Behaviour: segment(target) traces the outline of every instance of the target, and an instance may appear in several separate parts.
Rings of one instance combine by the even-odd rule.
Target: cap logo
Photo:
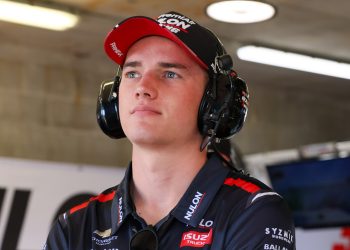
[[[110,43],[111,50],[112,49],[115,53],[116,54],[118,55],[116,56],[122,57],[123,55],[123,54],[118,48],[115,42],[114,42]]]
[[[184,32],[188,33],[187,29],[196,23],[184,16],[175,14],[164,14],[160,16],[159,16],[158,20],[157,20],[160,25],[161,26],[165,27],[170,31],[173,33],[177,33],[181,31]]]

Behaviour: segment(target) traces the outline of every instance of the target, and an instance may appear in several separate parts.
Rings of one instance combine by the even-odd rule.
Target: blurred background
[[[0,155],[13,157],[105,165],[125,165],[130,157],[130,145],[126,140],[113,141],[102,134],[97,125],[95,115],[96,99],[101,81],[113,78],[116,66],[104,54],[103,45],[104,37],[116,23],[131,15],[144,15],[154,17],[169,10],[175,10],[191,17],[216,32],[233,58],[235,68],[248,83],[250,90],[250,109],[245,127],[234,139],[243,154],[249,154],[266,151],[295,148],[301,145],[332,141],[350,140],[350,99],[350,87],[349,80],[281,68],[239,60],[235,51],[241,46],[247,44],[260,44],[270,47],[277,48],[344,61],[350,61],[350,2],[346,0],[329,1],[323,0],[300,1],[270,0],[277,10],[275,17],[267,21],[247,24],[237,24],[218,22],[208,17],[205,11],[206,5],[216,1],[204,0],[173,1],[155,0],[142,1],[134,0],[56,0],[43,2],[78,13],[80,19],[76,27],[63,31],[54,31],[0,21]]]
[[[188,0],[184,1],[162,0],[59,0],[41,1],[30,0],[21,2],[67,11],[80,18],[74,27],[61,31],[28,26],[0,20],[0,157],[40,162],[82,165],[93,165],[108,172],[110,168],[127,166],[131,155],[131,145],[126,139],[113,140],[104,135],[97,125],[95,111],[100,82],[113,79],[117,66],[104,54],[103,43],[106,35],[116,23],[131,15],[142,15],[154,17],[171,10],[185,14],[215,32],[221,40],[234,61],[234,68],[247,83],[250,91],[250,105],[247,119],[242,131],[231,140],[250,172],[265,180],[261,169],[272,163],[303,158],[301,154],[307,145],[322,145],[312,152],[312,158],[318,157],[318,152],[339,153],[338,146],[350,139],[350,79],[311,73],[240,60],[236,51],[242,46],[251,44],[333,60],[345,63],[350,62],[350,0],[329,0],[268,0],[277,9],[273,18],[262,22],[250,23],[228,23],[215,20],[209,17],[205,10],[208,5],[218,1],[210,0]],[[335,231],[336,238],[333,242],[342,240],[340,231]],[[272,158],[270,152],[285,152]],[[0,216],[2,200],[0,191]],[[0,225],[0,232],[7,227]],[[22,240],[21,249],[26,249]],[[12,16],[23,14],[12,12]],[[0,182],[0,187],[6,185]]]

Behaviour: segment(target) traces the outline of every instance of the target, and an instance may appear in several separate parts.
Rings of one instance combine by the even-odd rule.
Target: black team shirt
[[[224,165],[214,153],[199,172],[175,208],[164,218],[152,227],[157,232],[160,250],[184,249],[213,250],[269,249],[278,250],[288,250],[295,249],[295,234],[292,218],[284,199],[268,187],[254,178],[234,172]],[[129,189],[132,170],[131,164],[127,170],[124,178],[120,184],[105,191],[99,195],[59,216],[51,230],[44,248],[46,250],[129,250],[129,243],[134,234],[147,227],[146,222],[137,215],[131,198]]]

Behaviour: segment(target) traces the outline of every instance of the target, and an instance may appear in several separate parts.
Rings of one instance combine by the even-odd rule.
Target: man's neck
[[[135,147],[133,149],[132,165],[133,171],[132,194],[136,209],[140,216],[149,224],[154,224],[163,218],[175,207],[191,183],[194,178],[206,161],[206,152],[200,152],[198,147],[181,147],[169,150],[165,148],[156,150],[147,150]]]

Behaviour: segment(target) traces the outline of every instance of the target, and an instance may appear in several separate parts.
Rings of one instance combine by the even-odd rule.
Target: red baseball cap
[[[107,54],[113,61],[122,66],[124,63],[128,50],[134,43],[143,38],[149,36],[159,36],[167,38],[179,45],[186,52],[201,66],[211,75],[216,72],[216,64],[215,60],[217,56],[222,54],[223,46],[217,37],[209,30],[201,26],[189,18],[181,14],[174,12],[170,12],[160,15],[156,20],[143,16],[136,16],[128,18],[116,25],[108,34],[105,40],[104,47]]]

